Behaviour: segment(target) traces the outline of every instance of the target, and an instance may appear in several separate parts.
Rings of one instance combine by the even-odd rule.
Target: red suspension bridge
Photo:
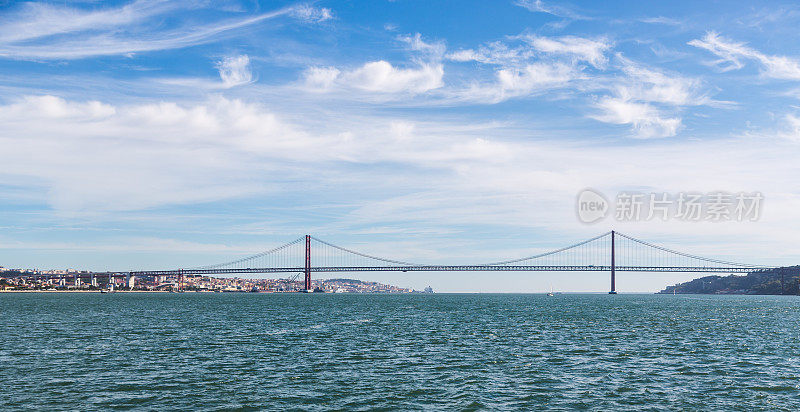
[[[183,275],[220,275],[286,273],[304,276],[305,291],[311,291],[312,273],[353,272],[374,272],[397,271],[405,272],[514,271],[547,272],[606,272],[610,274],[610,293],[616,293],[616,272],[695,272],[718,273],[748,273],[779,269],[778,267],[734,262],[704,257],[681,252],[647,242],[616,231],[611,231],[601,235],[551,251],[517,259],[478,264],[434,265],[413,263],[374,256],[342,247],[308,235],[267,251],[228,262],[200,267],[163,270],[146,270],[67,275],[74,276],[77,284],[82,276],[106,276],[113,277],[150,276],[177,276],[181,285]]]

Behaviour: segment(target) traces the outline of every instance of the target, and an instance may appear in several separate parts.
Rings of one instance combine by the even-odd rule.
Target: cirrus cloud
[[[723,71],[737,70],[744,67],[744,61],[749,60],[754,61],[760,64],[762,75],[777,79],[800,80],[800,63],[797,59],[786,56],[768,55],[748,46],[744,43],[732,41],[714,32],[709,32],[701,39],[693,39],[688,44],[708,51],[718,56],[719,60],[713,62]]]

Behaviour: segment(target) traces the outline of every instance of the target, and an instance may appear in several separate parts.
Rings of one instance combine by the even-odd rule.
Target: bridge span
[[[176,276],[178,285],[182,285],[184,275],[222,275],[287,273],[304,276],[304,285],[306,292],[311,290],[312,273],[371,272],[548,272],[606,272],[610,274],[610,294],[616,294],[616,272],[693,272],[716,273],[748,273],[779,269],[774,266],[741,263],[709,258],[681,252],[650,243],[615,231],[610,232],[558,249],[516,259],[480,264],[419,264],[374,256],[335,245],[309,235],[294,240],[271,250],[223,263],[198,267],[160,270],[134,270],[70,275],[78,285],[82,278],[94,280],[96,276],[123,277],[128,281],[134,276]]]

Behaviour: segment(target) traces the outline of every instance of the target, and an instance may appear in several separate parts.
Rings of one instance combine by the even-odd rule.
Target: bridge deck
[[[611,272],[611,266],[586,266],[504,265],[494,266],[472,265],[430,265],[428,266],[363,266],[341,267],[311,267],[310,271],[315,273],[352,272],[430,272],[509,271],[568,272]],[[142,271],[128,272],[132,275],[175,275],[179,274],[192,275],[275,273],[289,273],[302,272],[306,269],[302,267],[277,267],[277,268],[199,269],[191,269]],[[718,273],[746,273],[774,269],[770,267],[672,267],[648,266],[615,266],[615,271],[634,272],[695,272]]]

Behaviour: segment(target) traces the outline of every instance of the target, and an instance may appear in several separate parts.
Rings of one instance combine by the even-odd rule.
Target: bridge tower
[[[305,280],[305,291],[309,292],[312,290],[311,281],[311,239],[310,235],[306,235],[305,238],[306,243],[305,258],[305,266],[304,270]]]
[[[611,264],[610,268],[611,278],[611,289],[609,294],[617,294],[615,287],[615,231],[611,230]]]

